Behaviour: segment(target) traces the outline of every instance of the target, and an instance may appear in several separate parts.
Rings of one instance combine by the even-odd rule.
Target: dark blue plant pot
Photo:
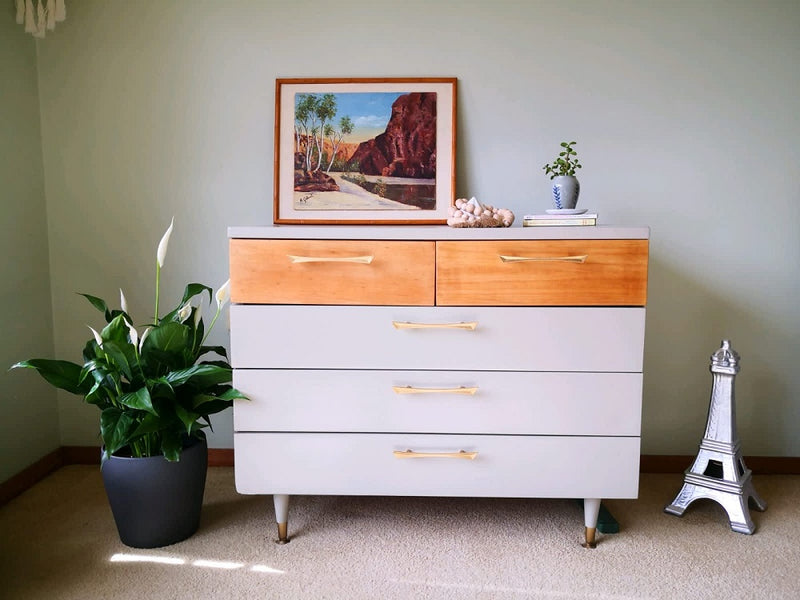
[[[198,530],[202,506],[208,462],[207,444],[205,439],[192,438],[184,447],[178,462],[169,462],[162,456],[139,458],[112,456],[108,459],[102,460],[101,469],[103,481],[120,538],[125,545],[136,548],[153,548],[169,545],[187,539]]]

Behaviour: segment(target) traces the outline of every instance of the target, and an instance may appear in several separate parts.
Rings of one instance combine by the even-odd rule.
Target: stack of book
[[[572,215],[562,214],[543,214],[523,215],[523,227],[538,226],[592,226],[597,224],[597,213],[585,213]]]

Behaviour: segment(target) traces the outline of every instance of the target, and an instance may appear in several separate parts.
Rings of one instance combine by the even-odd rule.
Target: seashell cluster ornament
[[[515,219],[512,210],[501,208],[496,208],[487,204],[482,204],[473,196],[470,200],[462,199],[457,199],[454,206],[449,207],[449,216],[447,220],[448,225],[455,228],[466,227],[486,228],[491,227],[510,227]]]

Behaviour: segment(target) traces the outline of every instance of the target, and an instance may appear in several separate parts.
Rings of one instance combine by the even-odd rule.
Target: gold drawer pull
[[[363,264],[370,264],[375,257],[370,255],[366,256],[346,257],[313,257],[301,256],[287,255],[291,263],[307,263],[330,262],[337,262]]]
[[[431,452],[416,452],[409,449],[405,451],[394,451],[393,453],[396,458],[450,458],[474,460],[477,456],[479,452],[469,452],[462,450],[455,452],[443,452],[439,453]]]
[[[498,255],[502,262],[560,262],[583,263],[587,260],[588,255],[565,256],[559,257],[532,257],[510,256]]]
[[[454,329],[475,330],[478,324],[477,321],[470,322],[448,323],[418,323],[406,322],[392,321],[393,327],[397,329]]]
[[[475,395],[478,390],[478,387],[467,387],[463,386],[451,388],[433,388],[415,387],[410,385],[408,386],[393,386],[392,389],[397,394],[423,394],[427,393],[440,394],[450,394]]]

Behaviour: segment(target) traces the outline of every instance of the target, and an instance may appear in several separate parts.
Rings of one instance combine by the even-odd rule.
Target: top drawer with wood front
[[[400,305],[434,305],[435,252],[434,241],[365,240],[295,240],[231,239],[230,246],[231,299],[234,303],[249,304]]]
[[[449,306],[644,306],[646,301],[648,254],[648,241],[644,239],[564,239],[558,240],[437,241],[436,273],[437,283],[436,301],[438,305]]]

